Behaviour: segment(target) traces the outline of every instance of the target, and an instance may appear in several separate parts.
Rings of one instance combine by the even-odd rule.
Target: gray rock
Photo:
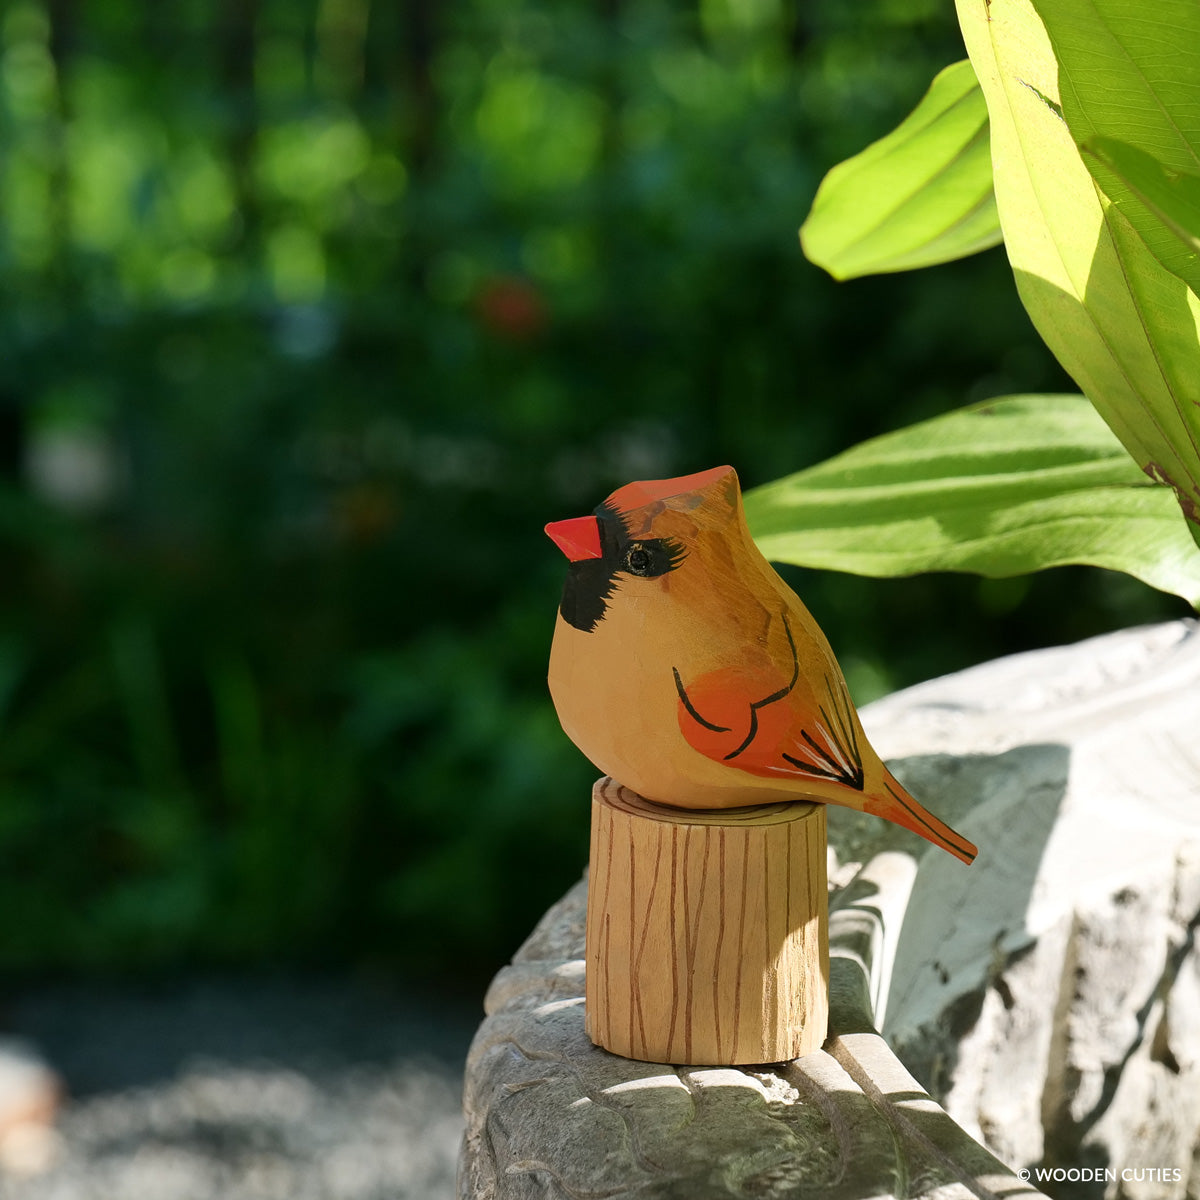
[[[960,1123],[1009,1163],[1054,1168],[1106,1168],[1114,1177],[1103,1187],[1058,1188],[1056,1193],[1172,1200],[1186,1196],[1192,1153],[1200,1138],[1200,967],[1194,936],[1200,916],[1200,637],[1194,622],[1179,622],[1008,659],[914,688],[871,707],[869,732],[883,754],[900,757],[899,775],[940,813],[962,813],[962,827],[982,848],[970,873],[953,872],[931,855],[923,855],[899,942],[882,1031],[897,1053]]]

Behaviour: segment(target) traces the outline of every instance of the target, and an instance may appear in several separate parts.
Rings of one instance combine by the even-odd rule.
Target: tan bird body
[[[651,801],[682,808],[719,809],[802,799],[838,804],[891,819],[970,863],[977,848],[924,809],[898,782],[869,745],[829,644],[805,607],[758,551],[746,527],[737,475],[729,466],[675,479],[632,483],[612,494],[593,516],[553,523],[546,530],[572,562],[552,642],[549,686],[564,731],[599,769]]]

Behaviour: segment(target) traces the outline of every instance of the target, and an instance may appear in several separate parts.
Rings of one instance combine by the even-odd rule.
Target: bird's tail
[[[915,800],[885,767],[882,783],[882,794],[877,793],[866,798],[864,810],[889,820],[917,834],[931,843],[944,849],[969,865],[977,855],[977,847],[936,817]]]

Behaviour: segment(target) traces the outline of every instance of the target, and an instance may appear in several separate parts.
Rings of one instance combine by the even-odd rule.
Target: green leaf
[[[806,257],[838,279],[917,268],[960,258],[996,245],[1002,239],[992,190],[986,105],[969,61],[963,60],[940,71],[916,108],[895,131],[830,171],[819,188],[812,209],[799,234]]]
[[[1120,210],[1100,192],[1082,160],[1067,122],[1075,106],[1074,75],[1062,74],[1066,89],[1060,97],[1060,71],[1048,34],[1030,0],[957,0],[960,25],[989,108],[996,199],[1006,246],[1022,300],[1040,334],[1149,477],[1170,485],[1189,520],[1200,521],[1200,340],[1196,334],[1200,303],[1179,276],[1165,268]],[[1192,62],[1196,47],[1177,47],[1171,28],[1149,32],[1160,11],[1158,4],[1121,4],[1116,0],[1038,0],[1041,10],[1070,10],[1076,31],[1141,19],[1146,38]],[[1120,109],[1127,72],[1105,56],[1092,65],[1101,86],[1111,89],[1111,109]],[[1173,92],[1166,99],[1175,106],[1180,98]]]
[[[1200,6],[1192,0],[1159,0],[1140,6],[1123,0],[1033,0],[1058,60],[1063,116],[1077,144],[1121,143],[1132,153],[1134,170],[1158,167],[1157,183],[1164,182],[1162,171],[1194,173],[1200,169],[1200,106],[1196,102],[1197,81],[1200,77]],[[1184,243],[1120,168],[1114,169],[1103,155],[1084,155],[1084,160],[1097,182],[1165,267],[1200,293],[1200,262],[1193,246]]]
[[[1164,266],[1183,279],[1194,292],[1200,291],[1200,175],[1167,169],[1151,155],[1115,139],[1096,136],[1080,146],[1081,155],[1092,174],[1111,197],[1116,191],[1120,197],[1113,200],[1150,246],[1153,239],[1145,229],[1151,219],[1157,231],[1165,230],[1170,236],[1155,253]]]
[[[1141,473],[1090,404],[1080,395],[1008,396],[963,409],[863,443],[823,463],[746,493],[746,515],[757,544],[768,558],[799,565],[877,576],[898,576],[933,570],[969,571],[996,578],[1072,563],[1117,569],[1200,607],[1200,555],[1169,489],[1152,483]]]
[[[1150,154],[1112,138],[1095,137],[1079,146],[1084,161],[1095,178],[1105,187],[1105,178],[1118,180],[1121,186],[1172,235],[1174,252],[1166,257],[1156,253],[1161,262],[1184,280],[1195,293],[1200,290],[1200,175],[1170,170]],[[1136,207],[1117,199],[1115,203],[1137,228]],[[1110,184],[1105,189],[1111,197],[1114,190]]]

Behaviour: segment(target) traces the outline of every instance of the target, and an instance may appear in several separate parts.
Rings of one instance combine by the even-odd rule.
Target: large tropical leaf
[[[1171,235],[1169,254],[1157,254],[1161,261],[1187,282],[1194,292],[1198,292],[1200,255],[1200,175],[1170,169],[1146,152],[1115,139],[1097,136],[1080,144],[1081,155],[1097,180],[1116,179],[1134,201]],[[1116,203],[1137,228],[1136,206],[1117,198]]]
[[[830,171],[819,188],[812,209],[800,232],[805,255],[838,279],[923,267],[962,257],[995,245],[1002,239],[992,190],[986,106],[970,63],[965,60],[941,70],[920,103],[896,130]]]
[[[969,54],[988,102],[995,189],[1004,238],[1021,297],[1039,332],[1148,476],[1170,484],[1189,519],[1200,523],[1200,357],[1196,297],[1181,279],[1162,265],[1123,214],[1099,191],[1082,160],[1061,111],[1058,65],[1045,29],[1030,0],[956,0]],[[1157,14],[1157,5],[1144,5],[1141,11]]]
[[[814,467],[748,492],[745,499],[747,517],[758,547],[772,560],[874,576],[897,576],[932,570],[970,571],[996,578],[1070,563],[1094,565],[1122,571],[1200,606],[1200,556],[1170,490],[1145,478],[1090,404],[1081,396],[1011,396],[977,405],[871,440]]]
[[[1145,4],[1132,4],[1125,0],[1033,0],[1057,57],[1063,115],[1077,145],[1110,139],[1142,152],[1169,172],[1200,172],[1200,107],[1195,96],[1200,82],[1200,5],[1193,0],[1158,0]],[[1162,264],[1200,293],[1200,260],[1193,249],[1182,242],[1127,177],[1126,170],[1110,168],[1106,155],[1083,157],[1094,177]]]

